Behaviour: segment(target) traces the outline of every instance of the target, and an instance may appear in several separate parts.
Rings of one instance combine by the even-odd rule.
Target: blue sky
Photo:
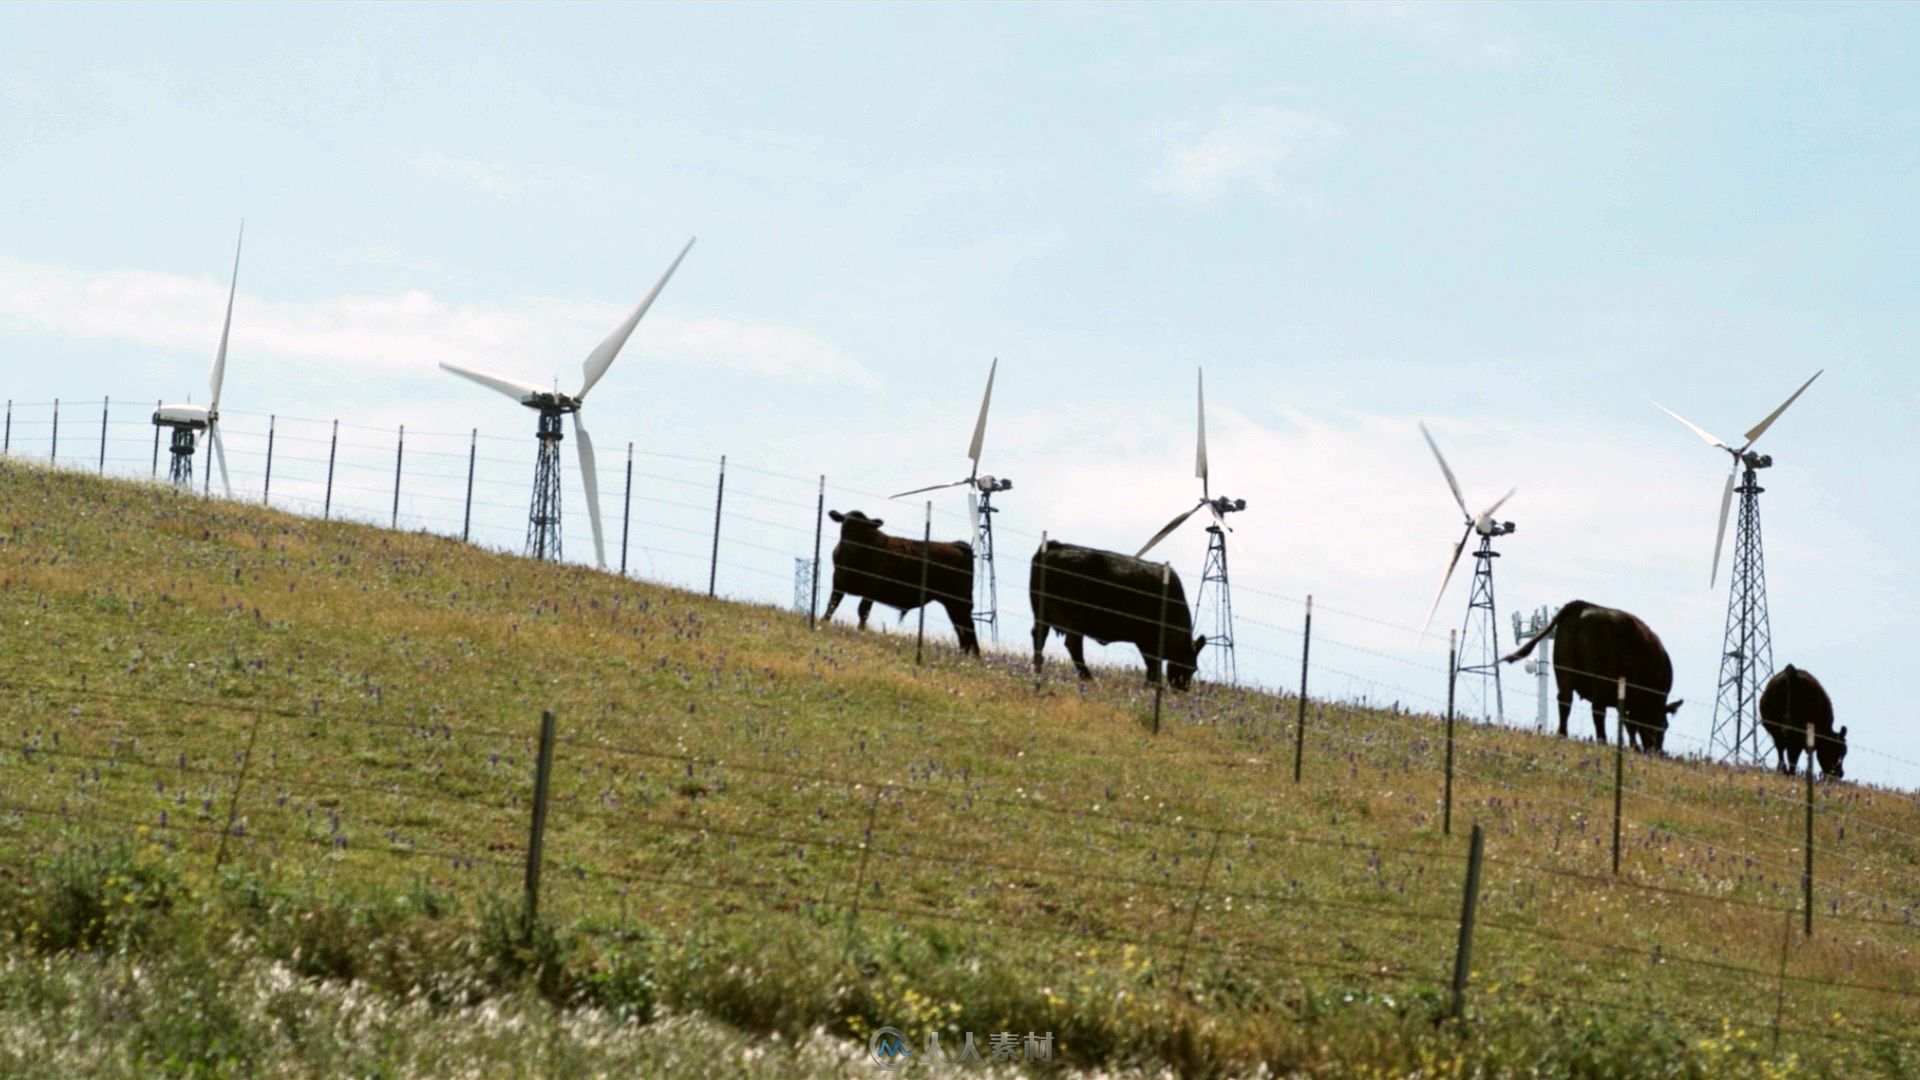
[[[1726,596],[1706,583],[1723,460],[1645,402],[1644,394],[1731,438],[1818,369],[1828,372],[1761,444],[1778,459],[1764,503],[1777,653],[1824,678],[1858,746],[1920,761],[1899,672],[1912,639],[1915,513],[1900,469],[1915,449],[1915,186],[1920,137],[1920,13],[1907,6],[1327,6],[0,7],[0,393],[19,401],[202,399],[237,220],[249,220],[225,406],[243,488],[269,413],[410,429],[410,451],[454,473],[470,426],[492,439],[492,542],[513,546],[532,417],[433,368],[443,359],[561,384],[691,234],[701,239],[590,404],[603,466],[630,439],[651,457],[637,493],[677,492],[637,512],[642,572],[690,581],[712,457],[835,481],[835,503],[957,476],[987,362],[1002,358],[986,466],[1018,482],[1004,504],[1003,574],[1016,584],[1036,533],[1129,550],[1190,499],[1192,371],[1207,367],[1216,488],[1249,498],[1234,544],[1252,674],[1284,681],[1302,594],[1400,626],[1420,624],[1456,531],[1457,514],[1414,426],[1429,421],[1474,500],[1520,485],[1500,579],[1503,608],[1583,598],[1630,608],[1655,625],[1676,657],[1683,736],[1705,737]],[[1372,652],[1328,653],[1331,690],[1432,692],[1435,640],[1331,616],[1316,629]],[[773,597],[807,537],[741,527],[735,592]],[[148,428],[133,405],[115,417],[116,463],[137,472]],[[456,509],[427,475],[403,513],[443,532]],[[1849,774],[1920,785],[1920,767],[1856,750]],[[365,431],[364,513],[376,515],[387,436]],[[277,465],[275,495],[313,496],[312,454]],[[808,503],[806,486],[741,476],[742,514],[757,495]],[[1170,541],[1169,558],[1196,577],[1204,538],[1197,530]],[[1438,626],[1466,601],[1456,578]],[[811,514],[765,501],[761,517]],[[938,524],[962,530],[955,497]]]

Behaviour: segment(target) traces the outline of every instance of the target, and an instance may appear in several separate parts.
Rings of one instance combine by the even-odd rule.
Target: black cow
[[[1081,679],[1093,678],[1082,652],[1085,637],[1100,643],[1129,642],[1140,648],[1150,686],[1159,680],[1163,653],[1170,685],[1177,690],[1187,690],[1195,673],[1197,653],[1205,646],[1205,636],[1192,636],[1191,618],[1179,576],[1171,573],[1163,592],[1163,565],[1131,556],[1049,540],[1033,557],[1030,570],[1030,601],[1034,617],[1034,673],[1042,671],[1044,646],[1050,631],[1060,631]]]
[[[871,518],[858,511],[842,512],[835,510],[828,515],[841,525],[840,537],[832,552],[833,568],[832,591],[824,614],[829,621],[845,593],[861,597],[858,609],[859,627],[864,630],[875,602],[898,609],[903,615],[930,601],[944,606],[965,654],[980,654],[972,613],[974,558],[972,546],[965,542],[935,542],[890,536],[880,531],[884,520]],[[922,593],[923,570],[926,584]]]
[[[1615,707],[1635,748],[1653,752],[1661,751],[1669,718],[1683,702],[1666,703],[1673,677],[1671,662],[1658,636],[1642,620],[1626,612],[1574,599],[1559,610],[1543,632],[1503,659],[1509,664],[1526,656],[1550,633],[1555,641],[1553,660],[1559,707],[1559,735],[1567,736],[1569,715],[1575,693],[1591,702],[1597,741],[1606,742],[1605,715],[1607,707]],[[1624,676],[1628,684],[1624,709],[1618,698],[1618,680]]]
[[[1811,674],[1790,664],[1770,678],[1761,695],[1759,707],[1763,725],[1774,742],[1779,770],[1788,776],[1797,771],[1801,754],[1806,744],[1806,728],[1811,723],[1815,732],[1814,754],[1824,778],[1840,779],[1844,777],[1843,763],[1847,750],[1845,726],[1835,730],[1832,703],[1820,682]]]

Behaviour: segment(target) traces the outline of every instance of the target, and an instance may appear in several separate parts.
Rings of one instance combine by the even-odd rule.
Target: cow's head
[[[1166,661],[1167,678],[1171,687],[1178,691],[1188,691],[1197,669],[1197,656],[1206,643],[1205,635],[1197,636],[1189,643],[1175,642],[1171,644]]]
[[[1834,779],[1844,779],[1843,763],[1847,752],[1847,728],[1843,726],[1830,735],[1815,735],[1815,754],[1823,777]]]
[[[849,539],[859,542],[864,538],[870,538],[878,534],[881,527],[884,523],[883,519],[871,518],[857,510],[845,512],[836,510],[828,512],[830,519],[841,525],[841,535],[843,539]]]

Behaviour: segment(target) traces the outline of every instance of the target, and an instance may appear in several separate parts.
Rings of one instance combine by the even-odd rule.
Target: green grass
[[[1820,786],[1815,936],[1798,933],[1800,793],[1794,780],[1684,761],[1629,759],[1622,881],[1610,878],[1611,750],[1508,730],[1461,727],[1452,837],[1440,834],[1442,730],[1434,718],[1312,702],[1304,783],[1292,784],[1291,701],[1217,688],[1170,699],[1158,737],[1137,670],[1106,671],[1087,689],[1053,671],[1039,692],[1016,657],[971,661],[940,647],[916,670],[911,639],[807,625],[791,614],[478,551],[441,538],[327,523],[11,463],[0,470],[0,931],[0,1072],[32,1075],[865,1074],[864,1039],[878,1025],[941,1033],[1054,1032],[1055,1068],[1334,1076],[1911,1075],[1920,982],[1920,808],[1910,795],[1847,784]],[[517,916],[539,714],[550,708],[559,725],[540,923],[530,937]],[[1488,832],[1481,915],[1464,1023],[1444,1020],[1469,826]]]

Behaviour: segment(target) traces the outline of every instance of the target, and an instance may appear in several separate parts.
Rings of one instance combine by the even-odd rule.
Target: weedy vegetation
[[[1038,692],[1019,657],[964,658],[939,648],[916,670],[912,643],[565,566],[537,565],[432,536],[315,520],[10,462],[0,467],[0,1072],[25,1076],[603,1075],[834,1076],[871,1073],[865,1039],[883,1025],[957,1049],[965,1032],[1053,1033],[1050,1063],[907,1064],[904,1075],[1661,1076],[1911,1076],[1919,1066],[1920,808],[1911,794],[1836,782],[1818,790],[1815,933],[1799,930],[1801,788],[1768,772],[1636,757],[1629,760],[1622,875],[1611,875],[1612,750],[1503,729],[1460,727],[1452,836],[1440,831],[1442,729],[1435,717],[1332,701],[1311,702],[1304,781],[1292,783],[1292,699],[1213,687],[1172,699],[1158,737],[1136,671],[1107,671],[1090,687],[1053,675]],[[526,918],[522,890],[535,738],[543,709],[560,723],[538,917]],[[1449,995],[1469,825],[1488,834],[1471,978],[1459,1018]]]

